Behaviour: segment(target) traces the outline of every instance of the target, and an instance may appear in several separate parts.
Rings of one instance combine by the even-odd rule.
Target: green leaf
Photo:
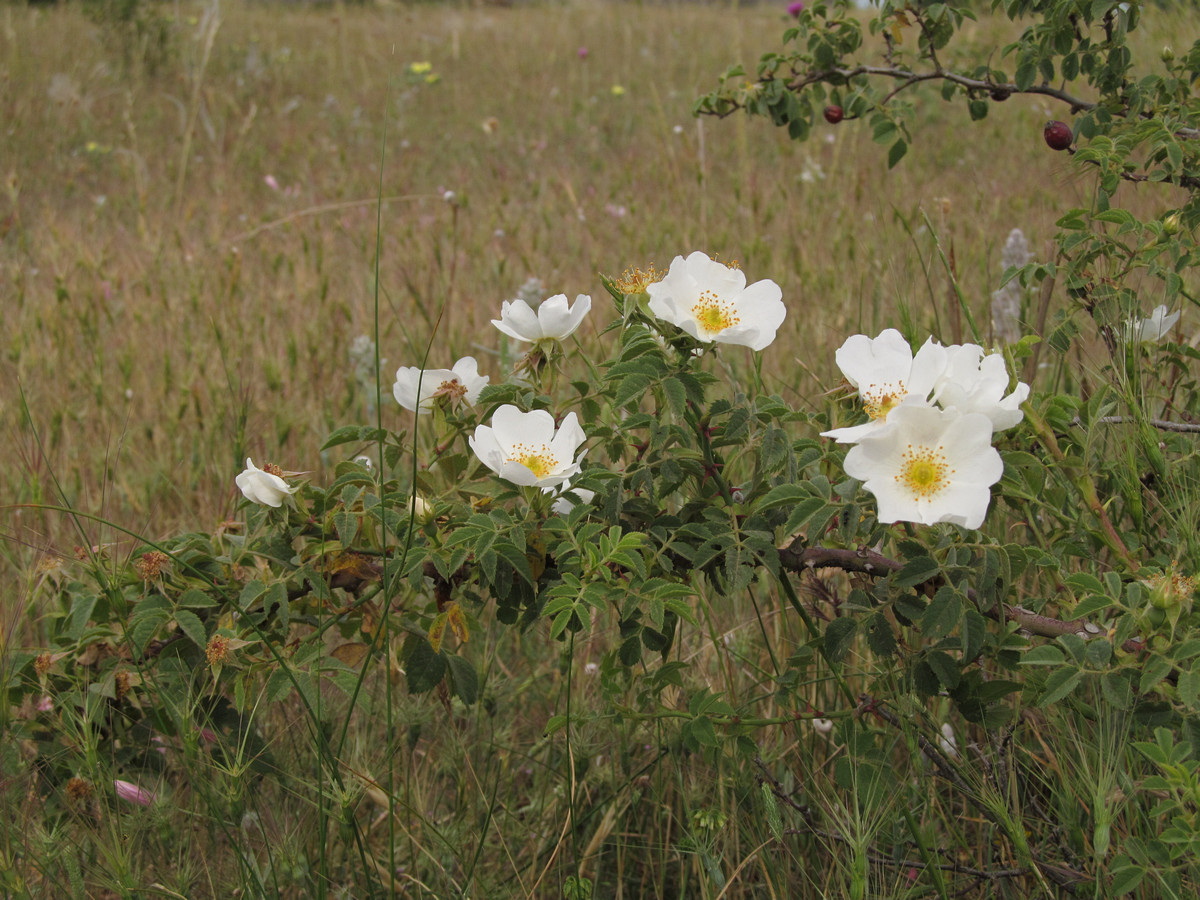
[[[1061,665],[1065,659],[1065,655],[1059,647],[1051,644],[1044,644],[1032,648],[1021,655],[1020,664],[1025,666],[1038,665]]]
[[[197,615],[187,610],[178,610],[175,614],[175,619],[181,631],[195,644],[203,650],[207,645],[207,637],[205,627]]]
[[[714,747],[718,746],[718,738],[711,720],[708,716],[700,716],[690,722],[690,728],[691,734],[696,741],[703,746]]]
[[[467,705],[473,705],[478,698],[479,679],[475,667],[462,657],[452,654],[446,657],[454,693]]]
[[[408,687],[410,692],[416,694],[430,691],[442,681],[447,668],[446,657],[434,651],[428,639],[423,635],[410,633],[406,639],[402,651]]]
[[[891,624],[886,616],[877,611],[865,620],[868,646],[873,653],[885,657],[892,656],[897,651],[897,644]]]
[[[937,576],[940,572],[940,566],[935,560],[927,556],[920,556],[907,561],[893,578],[893,582],[899,587],[911,587],[922,584]]]
[[[958,625],[963,613],[962,600],[958,592],[948,586],[944,586],[937,591],[921,619],[920,628],[922,635],[930,640],[947,635]]]
[[[292,675],[286,667],[281,667],[275,669],[268,678],[264,690],[266,702],[271,703],[284,699],[289,696],[294,685]]]
[[[1170,672],[1172,667],[1170,662],[1165,658],[1155,653],[1143,665],[1141,677],[1139,681],[1139,692],[1147,693],[1160,683]]]
[[[1116,672],[1105,672],[1101,678],[1101,686],[1103,695],[1109,704],[1118,709],[1124,710],[1130,708],[1133,699],[1132,690],[1129,678],[1124,673]]]
[[[96,594],[79,594],[74,598],[69,615],[69,624],[64,635],[71,640],[79,640],[86,629],[98,600]]]
[[[894,168],[897,163],[907,154],[907,143],[901,139],[895,142],[890,148],[888,154],[888,169]]]
[[[1075,690],[1082,678],[1082,672],[1074,667],[1065,667],[1054,671],[1046,681],[1045,690],[1036,704],[1040,707],[1047,707],[1063,699]]]
[[[955,660],[946,653],[941,651],[932,651],[926,655],[926,662],[936,675],[938,679],[947,690],[952,691],[957,687],[961,677],[961,671]]]
[[[847,651],[857,630],[857,620],[849,617],[843,617],[832,620],[826,628],[823,635],[825,653],[831,662],[839,662]]]

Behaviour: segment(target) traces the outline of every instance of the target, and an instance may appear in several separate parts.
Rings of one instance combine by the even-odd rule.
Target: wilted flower
[[[941,750],[950,758],[957,758],[959,754],[954,729],[949,723],[943,723],[940,729],[941,735],[938,742]]]
[[[845,473],[863,482],[865,489],[876,497],[880,523],[903,521],[925,524],[948,522],[977,529],[983,522],[990,500],[990,486],[1000,479],[1004,466],[999,454],[991,445],[992,423],[983,415],[903,403],[891,412],[887,427],[861,437],[844,459]]]
[[[117,779],[113,781],[117,797],[122,800],[139,806],[148,807],[154,802],[155,797],[153,793],[127,781]]]
[[[762,280],[747,286],[745,274],[739,269],[713,260],[701,251],[695,251],[687,257],[676,256],[665,277],[644,287],[650,299],[647,307],[656,316],[675,325],[698,340],[747,346],[756,351],[764,349],[772,342],[786,315],[780,287],[771,280]]]
[[[519,299],[503,302],[500,320],[491,321],[501,332],[516,340],[535,343],[551,340],[562,341],[577,329],[591,308],[590,295],[578,294],[573,305],[569,305],[565,295],[559,294],[542,301],[535,312],[525,300]]]
[[[1181,311],[1169,314],[1166,305],[1160,305],[1153,310],[1149,317],[1142,319],[1132,319],[1125,324],[1124,333],[1124,338],[1127,343],[1150,342],[1157,342],[1164,338],[1181,318]]]
[[[290,486],[281,476],[283,471],[269,463],[264,471],[259,469],[253,464],[251,458],[246,459],[246,469],[237,476],[235,480],[238,487],[246,498],[252,502],[273,507],[280,507],[282,503],[297,488]]]
[[[933,401],[944,408],[955,408],[964,413],[979,413],[989,417],[994,431],[1005,430],[1021,422],[1024,414],[1019,405],[1029,396],[1030,386],[1020,381],[1007,397],[1010,378],[1003,355],[999,353],[984,355],[983,347],[973,344],[946,347],[946,362],[944,371],[933,389]]]
[[[457,361],[451,369],[422,370],[418,367],[402,367],[397,370],[393,391],[397,403],[405,409],[414,410],[420,414],[428,414],[438,397],[445,397],[452,407],[461,399],[472,405],[477,401],[480,393],[489,382],[488,376],[479,375],[476,359],[468,356]]]
[[[947,349],[929,339],[914,357],[908,343],[897,329],[887,329],[874,339],[860,334],[849,337],[836,352],[835,359],[847,381],[857,389],[871,421],[862,425],[835,429],[821,433],[826,437],[833,437],[838,443],[853,443],[874,432],[885,423],[890,413],[905,401],[926,406],[930,394],[946,367]]]
[[[579,472],[583,454],[576,458],[576,452],[586,437],[573,412],[566,415],[556,432],[553,415],[543,410],[523,412],[513,405],[503,405],[494,413],[491,426],[479,425],[469,440],[470,446],[480,460],[502,478],[516,485],[553,488],[563,484]]]

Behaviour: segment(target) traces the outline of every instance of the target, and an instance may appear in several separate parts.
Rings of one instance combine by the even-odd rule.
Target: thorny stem
[[[848,549],[817,547],[804,548],[798,539],[787,546],[779,549],[780,563],[785,568],[797,572],[820,568],[834,568],[879,577],[901,570],[903,564],[871,549]],[[1063,620],[1039,614],[1020,606],[1002,604],[980,612],[997,621],[1012,621],[1024,630],[1039,636],[1053,638],[1070,633],[1089,639],[1106,633],[1103,628],[1084,619]],[[1136,653],[1142,649],[1141,641],[1130,639],[1122,648]],[[968,590],[968,598],[975,603],[976,597],[974,590]],[[932,587],[935,579],[925,584]]]

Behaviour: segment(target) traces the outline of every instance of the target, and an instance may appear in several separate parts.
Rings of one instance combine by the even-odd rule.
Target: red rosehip
[[[1067,150],[1073,142],[1072,131],[1068,125],[1060,121],[1048,121],[1045,126],[1043,134],[1046,144],[1051,148],[1057,151]]]
[[[824,108],[823,114],[826,121],[831,124],[836,124],[843,120],[844,114],[843,107],[836,105],[829,105]]]

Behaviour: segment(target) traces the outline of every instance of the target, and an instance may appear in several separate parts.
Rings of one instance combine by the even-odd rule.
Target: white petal
[[[454,365],[452,370],[467,390],[464,398],[469,405],[476,405],[481,390],[488,385],[490,380],[488,376],[479,374],[477,361],[472,357],[468,356],[460,359]]]
[[[499,473],[505,459],[505,453],[496,438],[494,430],[490,427],[482,424],[477,426],[473,435],[469,436],[468,441],[470,447],[477,457],[492,470]]]
[[[911,348],[900,332],[894,329],[886,329],[873,339],[861,334],[850,336],[835,353],[835,360],[848,382],[857,388],[867,384],[885,383],[905,379],[911,370],[913,357]]]
[[[560,293],[543,301],[538,310],[538,317],[543,337],[563,340],[578,328],[591,307],[591,299],[589,295],[577,295],[574,305],[569,308],[566,296]]]
[[[538,316],[523,299],[502,302],[501,320],[492,320],[492,324],[503,333],[519,341],[532,342],[542,339],[542,334]]]
[[[553,416],[545,410],[534,410],[530,412],[523,412],[515,405],[507,404],[497,408],[491,421],[497,441],[507,456],[511,455],[513,444],[549,444],[553,438],[555,429]]]
[[[739,269],[727,266],[710,258],[706,253],[695,251],[686,258],[686,272],[698,284],[722,297],[728,297],[739,293],[744,289],[746,281],[744,272]]]

